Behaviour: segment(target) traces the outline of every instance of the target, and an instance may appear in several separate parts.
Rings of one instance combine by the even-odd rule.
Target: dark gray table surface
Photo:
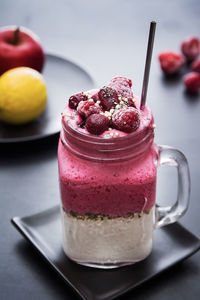
[[[179,51],[180,42],[185,36],[200,35],[200,2],[196,0],[158,1],[154,0],[148,1],[119,0],[105,1],[80,1],[66,0],[50,1],[0,0],[0,26],[14,24],[23,25],[35,31],[40,37],[46,51],[60,55],[78,63],[89,71],[96,81],[98,86],[103,84],[116,75],[124,75],[132,78],[135,93],[140,95],[149,23],[152,19],[158,21],[148,95],[148,102],[151,106],[154,114],[157,127],[156,132],[156,143],[172,145],[184,152],[188,159],[191,172],[192,186],[190,207],[186,215],[181,219],[181,223],[199,237],[200,230],[200,203],[199,199],[200,189],[199,183],[200,173],[199,155],[200,145],[200,95],[192,96],[185,92],[179,76],[170,80],[163,77],[160,71],[157,59],[157,55],[160,51],[168,49]],[[12,145],[6,149],[0,145],[0,212],[1,216],[0,229],[0,299],[76,299],[77,297],[35,251],[18,233],[10,224],[10,220],[14,215],[22,216],[38,212],[59,202],[59,196],[56,153],[57,149],[57,136],[47,141],[16,147]],[[200,289],[200,252],[127,295],[123,299],[178,299],[199,299]],[[175,170],[166,167],[158,171],[158,183],[157,198],[159,203],[164,204],[173,202],[176,196],[176,175]]]

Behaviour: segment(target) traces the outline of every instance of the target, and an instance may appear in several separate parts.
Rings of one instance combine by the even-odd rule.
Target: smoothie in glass
[[[59,174],[62,205],[63,239],[63,248],[68,257],[81,264],[95,266],[117,266],[140,261],[150,254],[152,247],[152,233],[155,221],[154,209],[155,205],[156,183],[157,149],[153,142],[155,125],[151,111],[148,106],[140,111],[139,102],[133,94],[131,80],[123,77],[115,77],[106,87],[77,94],[71,97],[62,115],[62,128],[58,151]]]

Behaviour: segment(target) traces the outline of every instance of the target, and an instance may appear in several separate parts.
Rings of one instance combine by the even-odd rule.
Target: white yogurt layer
[[[133,263],[141,260],[145,258],[150,254],[152,247],[152,239],[154,219],[154,208],[152,208],[148,214],[144,213],[134,215],[134,217],[123,217],[108,219],[109,218],[95,220],[87,219],[79,219],[66,213],[62,210],[63,232],[63,247],[65,252],[68,257],[77,262],[85,264],[118,264]]]

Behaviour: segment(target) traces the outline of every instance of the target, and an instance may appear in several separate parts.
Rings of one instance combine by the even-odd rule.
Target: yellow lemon
[[[41,74],[37,71],[33,69],[26,67],[19,67],[17,68],[11,69],[3,74],[0,78],[0,119],[8,123],[13,124],[22,124],[31,121],[41,114],[45,108],[47,100],[47,91],[45,83],[43,78]]]

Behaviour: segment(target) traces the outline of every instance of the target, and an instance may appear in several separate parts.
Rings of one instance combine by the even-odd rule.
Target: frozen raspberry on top
[[[199,39],[195,37],[191,37],[183,41],[181,45],[181,50],[184,55],[185,55],[188,60],[192,60],[196,58],[199,55],[200,51],[200,43]]]
[[[200,73],[200,58],[199,58],[194,61],[193,62],[191,66],[192,71]]]
[[[86,127],[89,132],[93,134],[98,135],[102,134],[104,131],[108,129],[110,122],[110,121],[105,115],[99,114],[93,114],[89,116],[86,121]]]
[[[79,102],[87,100],[88,98],[85,94],[81,93],[77,93],[79,94],[72,95],[69,99],[69,104],[68,104],[70,108],[75,109],[76,109],[79,103]]]
[[[112,126],[117,129],[128,133],[135,131],[139,127],[140,123],[140,118],[138,110],[134,108],[130,107],[131,108],[122,109],[118,111],[115,112],[112,117]]]
[[[101,107],[97,104],[91,99],[86,101],[81,101],[78,105],[77,110],[80,115],[85,118],[88,118],[91,114],[100,113],[102,111]]]
[[[110,82],[108,86],[116,90],[116,91],[119,97],[120,96],[126,98],[132,98],[134,97],[133,94],[131,87],[132,87],[132,81],[129,79],[125,77],[114,77]]]
[[[185,86],[186,87],[188,91],[193,92],[198,92],[198,91],[200,88],[200,74],[196,72],[191,72],[187,74],[186,74],[183,79]]]
[[[164,73],[167,74],[173,74],[178,72],[184,64],[185,62],[185,60],[183,56],[178,54],[171,51],[166,51],[168,52],[163,52],[158,56],[160,63],[161,68]]]
[[[110,87],[109,87],[106,86],[99,90],[98,94],[101,106],[102,106],[104,110],[108,111],[112,108],[114,108],[119,101],[118,96],[115,90]]]

